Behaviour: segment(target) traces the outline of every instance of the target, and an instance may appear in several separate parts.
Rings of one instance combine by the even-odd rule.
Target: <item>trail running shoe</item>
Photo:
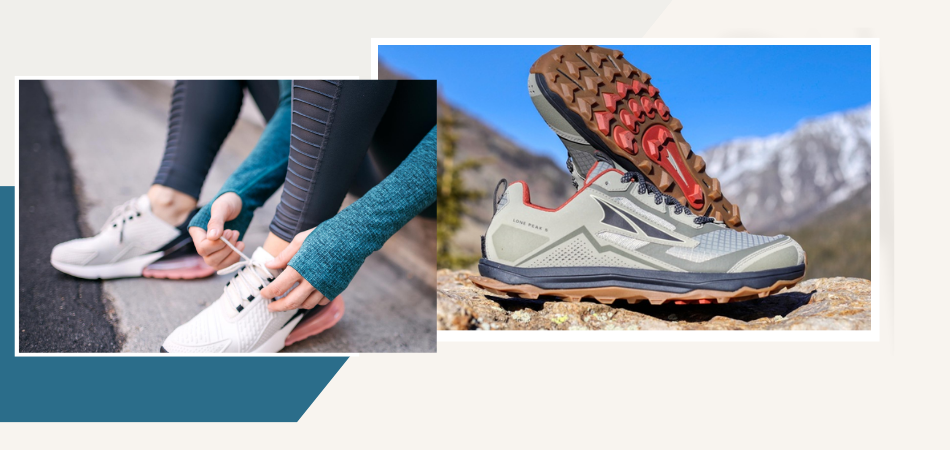
[[[242,260],[218,272],[220,275],[237,272],[227,284],[221,297],[188,322],[174,330],[163,343],[160,353],[275,353],[283,349],[290,333],[305,316],[313,317],[336,302],[310,310],[300,309],[281,312],[270,312],[267,307],[269,301],[260,297],[260,291],[274,280],[282,270],[269,270],[264,264],[274,258],[262,248],[257,249],[250,258],[236,249],[228,241],[223,241],[241,256]],[[293,291],[292,287],[284,296]],[[342,307],[338,312],[342,317]],[[282,296],[270,301],[279,300]]]
[[[661,192],[637,171],[621,172],[605,161],[598,161],[585,176],[586,182],[573,197],[555,210],[531,204],[528,186],[522,181],[505,187],[483,241],[483,256],[479,264],[480,277],[471,277],[474,283],[492,292],[527,298],[549,295],[572,301],[590,298],[609,304],[619,299],[632,303],[646,300],[653,304],[674,303],[718,303],[764,297],[800,281],[805,272],[805,252],[795,241],[785,236],[759,236],[731,229],[710,217],[696,216],[672,197]]]
[[[214,273],[214,269],[206,265],[197,253],[187,230],[188,220],[176,228],[152,214],[149,198],[144,195],[116,207],[97,235],[87,238],[76,239],[56,245],[51,254],[51,264],[57,269],[72,276],[89,279],[106,279],[143,276],[155,278],[190,279],[207,277]]]
[[[530,68],[528,88],[532,100],[545,121],[560,138],[570,154],[569,165],[578,166],[578,173],[586,174],[595,163],[597,154],[608,154],[625,169],[639,171],[664,193],[671,195],[698,215],[712,217],[737,230],[744,230],[738,207],[724,198],[719,181],[705,173],[705,163],[702,157],[693,153],[681,133],[683,127],[679,120],[672,117],[669,109],[651,82],[651,77],[624,60],[622,52],[589,45],[557,47],[539,58]]]

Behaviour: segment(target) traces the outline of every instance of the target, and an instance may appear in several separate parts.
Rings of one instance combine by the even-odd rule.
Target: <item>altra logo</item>
[[[652,238],[678,242],[682,241],[648,224],[635,216],[613,206],[599,199],[595,198],[602,208],[604,213],[604,217],[601,222],[607,225],[614,227],[633,233],[638,234],[642,233]]]

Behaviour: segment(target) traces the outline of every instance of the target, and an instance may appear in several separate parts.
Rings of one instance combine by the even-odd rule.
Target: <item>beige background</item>
[[[672,1],[666,8],[638,7],[635,2],[589,3],[548,1],[533,7],[509,1],[468,3],[344,2],[319,10],[314,2],[256,1],[198,7],[192,1],[155,4],[64,2],[59,6],[8,2],[0,15],[5,77],[10,89],[0,90],[2,135],[10,147],[0,153],[0,184],[13,184],[14,75],[243,75],[370,74],[370,37],[525,37],[881,37],[881,270],[881,343],[683,344],[440,344],[438,355],[368,355],[350,360],[297,424],[0,424],[0,441],[13,441],[25,449],[39,446],[107,448],[257,448],[369,446],[376,448],[544,446],[594,448],[604,445],[651,448],[945,448],[948,397],[947,318],[950,306],[940,283],[946,279],[947,244],[924,240],[915,218],[928,213],[932,226],[948,219],[941,205],[943,180],[930,168],[949,167],[945,143],[947,10],[913,2],[847,1],[742,2]],[[274,378],[277,391],[306,381],[306,374],[282,374]],[[729,73],[709,74],[728,80]]]

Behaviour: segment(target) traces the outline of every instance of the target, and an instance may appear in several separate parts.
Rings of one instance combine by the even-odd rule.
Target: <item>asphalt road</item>
[[[20,81],[19,108],[20,119],[19,134],[20,195],[19,240],[20,265],[19,352],[116,352],[120,350],[115,330],[107,315],[107,308],[102,299],[101,282],[77,279],[60,273],[49,264],[50,251],[58,243],[81,236],[78,220],[78,210],[69,158],[65,150],[51,110],[49,100],[40,81]]]

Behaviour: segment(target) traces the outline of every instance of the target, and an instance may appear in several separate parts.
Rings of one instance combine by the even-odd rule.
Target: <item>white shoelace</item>
[[[130,220],[141,215],[137,206],[138,198],[134,198],[116,207],[111,212],[109,217],[99,231],[104,231],[111,227],[115,228],[121,225],[119,237],[120,244],[123,240],[124,228],[127,220]],[[124,217],[129,214],[129,218]],[[121,222],[117,219],[121,218]]]
[[[263,263],[252,259],[240,251],[225,238],[220,239],[229,247],[240,255],[242,259],[234,264],[217,272],[220,276],[237,271],[236,275],[226,286],[224,290],[232,307],[238,312],[242,311],[254,298],[260,295],[260,291],[273,280],[273,276]]]

